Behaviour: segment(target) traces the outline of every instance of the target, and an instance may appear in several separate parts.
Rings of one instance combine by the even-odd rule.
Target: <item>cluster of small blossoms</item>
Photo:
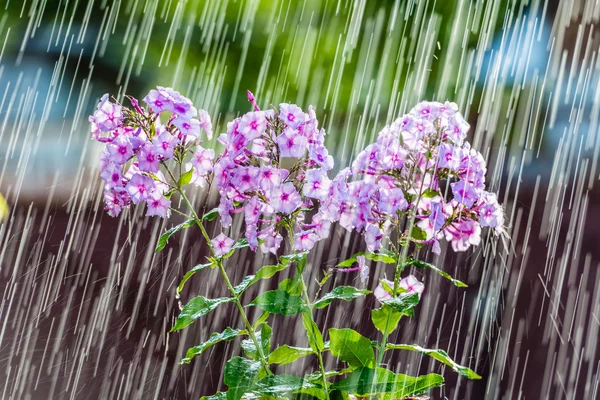
[[[464,251],[480,242],[481,227],[494,227],[499,233],[504,223],[503,212],[495,194],[485,191],[486,164],[481,154],[470,146],[465,140],[469,126],[453,103],[421,102],[408,113],[380,131],[376,141],[360,152],[350,168],[342,170],[332,182],[330,191],[319,212],[328,221],[337,221],[348,230],[356,230],[363,233],[369,251],[377,251],[392,229],[400,229],[405,221],[413,219],[421,234],[409,237],[409,232],[401,232],[405,239],[420,244],[433,244],[433,252],[440,253],[439,240],[445,237],[456,251]],[[447,201],[444,195],[449,185],[452,198]]]
[[[220,136],[218,140],[225,146],[225,150],[217,159],[214,165],[214,181],[220,193],[219,213],[223,227],[231,226],[233,213],[243,213],[245,218],[245,236],[254,252],[260,245],[261,251],[276,253],[283,239],[282,230],[294,236],[294,250],[310,250],[316,242],[325,238],[329,235],[330,222],[315,216],[307,223],[306,212],[328,198],[331,182],[326,173],[333,168],[333,160],[324,145],[325,130],[319,128],[314,111],[310,106],[307,114],[294,104],[280,104],[278,110],[260,111],[249,92],[249,99],[254,105],[256,111],[250,112],[228,123],[227,133]]]
[[[190,163],[194,168],[194,179],[199,185],[211,170],[211,163],[206,164],[205,159],[214,157],[214,151],[202,149],[198,140],[202,129],[210,139],[212,135],[212,127],[209,115],[203,110],[198,111],[193,105],[191,101],[173,89],[160,87],[155,90],[151,90],[144,99],[148,109],[141,108],[136,99],[130,98],[132,105],[131,109],[110,101],[107,94],[103,96],[93,115],[89,117],[93,138],[106,145],[100,156],[101,176],[105,183],[104,190],[105,209],[112,216],[118,216],[125,207],[143,202],[147,204],[147,216],[155,216],[168,217],[170,201],[164,194],[169,191],[170,187],[164,174],[159,169],[160,163],[175,157],[183,157],[186,152],[196,147],[196,152]],[[162,124],[159,117],[164,113],[170,114],[166,123]]]

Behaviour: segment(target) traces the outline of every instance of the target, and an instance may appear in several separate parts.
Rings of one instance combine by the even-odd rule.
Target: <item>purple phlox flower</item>
[[[119,104],[111,103],[108,94],[104,94],[93,115],[93,121],[98,129],[102,132],[110,132],[121,126],[123,117],[122,112],[122,108]]]
[[[438,168],[446,168],[450,169],[454,171],[458,170],[460,166],[461,160],[463,158],[462,149],[451,145],[452,144],[444,143],[439,146],[438,151],[439,151],[438,158]]]
[[[178,138],[170,134],[168,131],[165,130],[153,139],[154,151],[165,159],[169,159],[173,158],[174,154],[174,148],[179,142]]]
[[[252,105],[256,111],[260,111],[260,109],[256,103],[255,98],[251,91],[249,90],[247,90],[247,96],[248,100]]]
[[[257,157],[262,158],[266,158],[268,154],[268,144],[266,140],[265,139],[257,138],[259,139],[254,139],[251,144],[251,152]]]
[[[248,226],[257,224],[260,216],[261,210],[258,197],[254,196],[244,205],[244,212],[246,225]]]
[[[171,88],[165,88],[157,87],[166,93],[169,97],[172,105],[170,111],[179,116],[188,118],[192,118],[197,116],[197,111],[193,104],[191,100],[183,96],[177,91]]]
[[[159,158],[154,146],[153,147],[149,142],[140,149],[137,157],[138,159],[138,166],[141,171],[145,172],[154,173],[158,172],[159,166]]]
[[[245,114],[241,118],[238,128],[241,133],[245,136],[248,141],[258,138],[265,132],[267,125],[267,121],[263,112],[250,112]]]
[[[289,175],[289,171],[272,167],[266,166],[261,167],[259,172],[258,181],[262,190],[266,192],[270,192],[273,187],[279,186],[284,179]]]
[[[232,201],[225,196],[220,196],[220,202],[218,207],[218,211],[221,219],[221,224],[225,227],[229,227],[232,222],[232,218],[230,214],[234,209]]]
[[[123,176],[121,166],[111,162],[101,169],[101,178],[104,180],[106,188],[123,187]]]
[[[476,200],[477,200],[478,194],[473,185],[461,180],[462,181],[455,182],[451,184],[452,192],[455,200],[462,204],[467,208],[471,208]]]
[[[304,123],[307,119],[307,115],[298,106],[293,104],[281,103],[279,108],[280,110],[279,118],[285,122],[287,126],[293,129],[297,129],[300,124]]]
[[[309,145],[309,151],[308,155],[311,160],[315,163],[322,168],[326,170],[330,170],[334,167],[334,162],[333,157],[329,154],[327,149],[324,145],[320,144]]]
[[[423,283],[418,280],[414,275],[410,275],[401,279],[399,283],[399,288],[404,289],[406,294],[411,294],[416,293],[420,299],[425,287]]]
[[[146,176],[135,173],[131,178],[127,184],[126,189],[130,196],[133,203],[137,204],[149,198],[151,192],[154,187],[154,181],[150,178]]]
[[[480,226],[485,227],[487,226],[496,228],[497,227],[502,227],[504,224],[504,216],[502,208],[498,203],[496,194],[494,193],[484,192],[480,199],[481,203],[478,207],[478,213]]]
[[[130,203],[131,199],[128,193],[122,188],[112,188],[104,192],[105,209],[109,215],[113,217],[117,217],[121,212],[123,208],[127,207]]]
[[[312,249],[317,241],[321,238],[312,230],[303,231],[297,232],[294,236],[294,250],[303,251],[307,251]]]
[[[312,221],[310,225],[314,231],[319,237],[321,239],[326,239],[329,235],[331,227],[331,221],[324,218],[322,214],[317,213],[313,216]]]
[[[425,101],[417,104],[410,112],[413,115],[418,118],[431,121],[435,120],[439,115],[441,104],[436,102],[429,102]]]
[[[381,167],[384,169],[401,169],[404,165],[407,153],[399,144],[399,140],[395,140],[387,146],[383,147],[383,157],[381,161]]]
[[[383,238],[383,231],[377,226],[372,224],[368,224],[365,230],[365,241],[367,245],[367,249],[371,252],[378,251],[381,247],[381,242]]]
[[[170,97],[168,93],[164,89],[159,87],[159,89],[154,89],[149,92],[143,100],[150,108],[154,112],[158,114],[162,113],[164,111],[173,111],[173,105]]]
[[[328,197],[331,184],[331,180],[327,176],[326,170],[318,169],[313,169],[306,172],[303,189],[303,194],[308,197],[317,199],[324,200]]]
[[[218,257],[222,257],[230,252],[235,241],[222,233],[221,232],[218,236],[211,240],[215,256]]]
[[[466,251],[471,245],[476,246],[480,245],[481,235],[481,229],[479,224],[472,220],[464,220],[462,221],[458,221],[453,223],[444,230],[447,241],[451,242],[454,251]]]
[[[280,156],[284,158],[287,157],[295,158],[299,158],[303,156],[307,149],[307,139],[296,131],[288,127],[284,131],[281,135],[276,138],[277,143],[280,152]]]
[[[213,129],[211,120],[210,116],[206,110],[200,109],[199,112],[198,118],[200,125],[205,132],[208,139],[212,139],[213,135]]]
[[[146,216],[158,216],[163,218],[167,218],[170,214],[170,208],[171,201],[163,196],[159,191],[153,191],[146,201],[147,203],[147,209]]]
[[[463,142],[467,135],[468,130],[470,129],[470,125],[464,119],[460,113],[456,112],[448,120],[447,127],[445,131],[446,137],[456,144],[460,146]]]
[[[271,192],[271,205],[275,211],[287,214],[291,214],[302,204],[302,200],[295,187],[291,182],[287,182],[279,186],[273,188]]]
[[[190,118],[179,116],[174,119],[172,123],[176,126],[183,135],[187,135],[197,139],[201,131],[201,126],[200,121],[194,118]]]
[[[392,295],[386,291],[386,290],[383,286],[382,282],[386,284],[387,284],[388,287],[393,287],[395,283],[386,279],[381,279],[378,285],[373,292],[374,295],[378,301],[382,302],[383,300],[392,298]]]
[[[262,241],[260,245],[261,250],[263,253],[267,253],[272,252],[270,253],[276,254],[278,250],[283,239],[281,235],[276,232],[272,230],[268,230],[263,232],[259,235]]]
[[[404,193],[401,188],[397,188],[387,189],[383,188],[379,190],[379,200],[378,207],[380,211],[387,213],[391,215],[395,215],[398,210],[404,210],[409,206],[404,196]]]
[[[196,172],[201,176],[206,175],[213,171],[213,162],[215,155],[215,151],[212,149],[206,149],[198,145],[194,153],[190,162],[193,166]]]
[[[253,191],[257,189],[258,185],[257,181],[260,169],[257,167],[249,166],[251,167],[240,167],[235,170],[235,174],[232,182],[237,190],[241,193],[244,193],[248,191]]]
[[[133,154],[131,143],[124,136],[119,136],[114,138],[111,143],[107,144],[106,149],[109,156],[109,160],[117,164],[124,164]]]
[[[359,276],[362,283],[367,283],[369,278],[369,268],[366,263],[366,259],[365,256],[357,256],[357,262],[359,266]]]

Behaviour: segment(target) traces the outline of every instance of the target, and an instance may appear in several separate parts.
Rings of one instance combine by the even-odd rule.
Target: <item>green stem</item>
[[[398,247],[402,247],[402,252],[398,256],[394,276],[394,283],[392,296],[396,298],[396,293],[398,289],[401,274],[405,262],[407,258],[409,244],[402,246],[399,237],[398,242]],[[388,332],[391,322],[392,311],[389,312],[385,328],[383,333],[383,337],[378,350],[378,356],[377,365],[380,366],[382,365],[385,349],[389,336],[389,332]],[[417,211],[422,195],[423,183],[422,181],[421,185],[415,206],[415,212],[410,216],[407,230],[409,237],[415,222],[415,214]],[[429,159],[425,165],[425,171],[427,171],[429,163]]]
[[[302,270],[300,274],[300,279],[302,291],[304,297],[309,310],[307,314],[310,318],[313,325],[318,329],[313,317],[313,312],[314,308],[309,296],[306,283],[304,279],[304,270]],[[329,394],[327,386],[327,381],[322,354],[322,349],[317,349],[316,354],[318,359],[319,367],[321,373],[323,386],[327,400],[329,400]],[[290,240],[290,244],[293,250],[294,244],[294,238],[290,228],[289,234]],[[307,329],[307,336],[309,336],[309,333]],[[318,331],[322,336],[322,332]]]
[[[273,375],[272,371],[269,368],[268,362],[263,352],[262,347],[258,341],[251,323],[250,323],[248,318],[231,282],[223,266],[222,259],[218,259],[217,265],[226,284],[232,296],[245,325],[248,333],[257,350],[262,366],[269,375]],[[214,256],[214,248],[210,240],[210,238],[201,220],[197,214],[193,206],[181,188],[179,186],[177,190],[190,210],[194,218],[197,225],[200,229],[205,240]],[[172,177],[171,171],[167,170]]]

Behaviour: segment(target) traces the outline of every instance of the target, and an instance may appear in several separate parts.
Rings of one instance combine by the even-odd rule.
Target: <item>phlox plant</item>
[[[188,350],[182,363],[188,363],[216,344],[241,338],[241,355],[226,361],[224,375],[225,390],[205,399],[296,398],[350,398],[407,399],[442,385],[445,378],[434,373],[418,376],[401,375],[384,367],[385,352],[395,350],[414,351],[433,358],[469,379],[481,379],[474,371],[453,361],[444,350],[424,348],[417,344],[389,343],[388,338],[402,319],[412,317],[426,287],[415,276],[402,273],[409,267],[431,269],[459,287],[467,286],[438,268],[418,258],[419,252],[427,247],[437,254],[444,239],[458,252],[480,244],[482,227],[494,227],[496,235],[503,232],[503,211],[494,194],[485,190],[485,159],[465,141],[469,126],[453,103],[423,102],[382,130],[375,141],[358,154],[352,165],[330,178],[334,163],[324,144],[325,130],[319,127],[315,111],[284,103],[262,112],[249,91],[248,96],[254,110],[228,123],[226,132],[217,137],[223,149],[217,156],[215,150],[202,147],[201,134],[212,137],[212,124],[207,112],[195,108],[191,101],[170,88],[157,87],[143,99],[143,108],[133,97],[128,108],[104,96],[90,120],[94,139],[106,144],[99,160],[107,213],[115,217],[132,204],[146,203],[146,215],[168,218],[173,211],[186,217],[186,221],[169,229],[158,238],[156,252],[161,251],[173,235],[182,230],[197,225],[210,250],[205,263],[193,267],[184,276],[175,293],[179,296],[186,282],[196,273],[218,270],[230,294],[215,299],[197,295],[183,306],[170,332],[180,331],[226,302],[235,304],[244,326],[229,327]],[[316,285],[307,285],[306,270],[319,267],[310,264],[307,257],[317,242],[327,239],[335,222],[349,231],[356,231],[364,238],[366,250],[324,271],[323,279]],[[315,323],[315,313],[338,300],[348,301],[373,294],[381,305],[370,311],[373,324],[382,337],[370,339],[347,327],[330,328],[326,333]],[[320,292],[334,273],[358,273],[361,282],[368,282],[371,261],[394,266],[393,280],[380,279],[373,292],[351,286],[339,286],[324,295]],[[272,254],[278,262],[264,266],[234,285],[229,278],[226,264],[229,257],[246,246],[249,250]],[[283,344],[273,350],[269,317],[275,314],[301,319],[309,347],[301,348]],[[219,207],[198,214],[185,193],[189,185],[215,187],[219,194]],[[280,281],[277,289],[259,293],[246,305],[245,294],[252,285],[294,266],[293,277]],[[274,366],[287,364],[314,355],[320,368],[302,376],[276,375]],[[222,232],[211,239],[204,224],[219,217]],[[244,233],[231,232],[232,221],[238,213],[244,221]],[[258,307],[263,313],[254,321],[249,320],[245,307]],[[179,195],[188,210],[172,208],[171,197]],[[325,357],[337,358],[337,369],[325,370]]]

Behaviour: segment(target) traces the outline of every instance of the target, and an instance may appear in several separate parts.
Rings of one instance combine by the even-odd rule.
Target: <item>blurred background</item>
[[[187,348],[204,341],[214,331],[238,323],[224,306],[183,333],[167,334],[179,309],[174,289],[186,270],[203,261],[207,252],[195,231],[185,231],[160,254],[153,252],[159,232],[181,221],[144,218],[142,210],[133,210],[114,220],[104,213],[98,171],[99,146],[90,139],[88,117],[103,94],[143,96],[156,85],[173,87],[210,113],[217,133],[224,132],[226,122],[250,109],[245,90],[253,91],[261,108],[285,101],[315,108],[338,170],[349,165],[354,155],[374,139],[379,130],[422,100],[455,101],[471,125],[469,140],[488,160],[487,183],[504,205],[510,240],[500,241],[488,234],[479,248],[459,255],[445,248],[440,256],[422,255],[470,286],[457,290],[438,277],[418,272],[428,288],[416,316],[404,324],[391,340],[443,348],[456,360],[483,375],[482,381],[467,381],[415,354],[398,354],[389,360],[391,369],[412,374],[433,370],[447,377],[446,387],[431,392],[432,399],[593,399],[599,396],[600,353],[597,347],[600,322],[600,190],[598,182],[600,72],[598,23],[600,6],[594,1],[415,0],[380,1],[286,0],[0,0],[0,191],[7,203],[0,203],[0,389],[3,399],[186,399],[214,393],[219,387],[223,362],[237,351],[237,343],[217,346],[188,365],[177,365]],[[352,304],[339,304],[317,315],[326,327],[348,325],[375,338],[366,308],[374,306],[372,297]],[[322,269],[362,249],[361,241],[337,228],[331,241],[320,245],[310,257],[315,279]],[[275,319],[272,324],[280,344],[306,344],[295,321]],[[215,280],[198,278],[187,285],[181,300],[226,290]],[[236,281],[268,260],[244,252],[230,263]],[[214,194],[195,193],[197,207],[214,207]],[[391,271],[372,265],[369,288]],[[283,367],[282,372],[302,372],[317,367],[308,360],[306,365]],[[339,276],[330,285],[349,283],[355,277]]]

